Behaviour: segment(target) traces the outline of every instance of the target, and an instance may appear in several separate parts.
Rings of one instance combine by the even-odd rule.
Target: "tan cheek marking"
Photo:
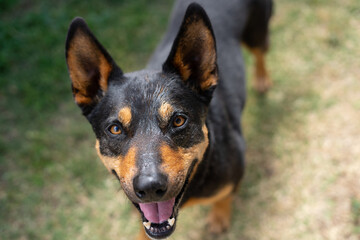
[[[123,158],[119,168],[120,178],[123,178],[128,180],[132,180],[135,175],[137,171],[136,162],[136,150],[138,150],[134,147],[131,147],[128,151],[124,158]]]
[[[132,119],[131,109],[129,107],[125,107],[120,110],[118,115],[119,119],[123,125],[123,126],[128,127],[129,127]]]
[[[187,207],[199,204],[206,205],[210,205],[223,199],[229,195],[233,190],[234,188],[233,184],[228,184],[217,192],[215,195],[207,198],[190,198],[183,206],[183,207]]]
[[[136,174],[137,173],[136,160],[136,154],[137,150],[134,146],[130,148],[125,156],[119,156],[115,158],[110,157],[102,155],[100,152],[99,143],[98,139],[96,142],[96,148],[98,155],[109,172],[113,170],[115,170],[117,174],[120,178],[120,180],[125,191],[126,190],[131,191],[132,187],[132,180]]]
[[[78,55],[82,55],[88,61],[93,65],[98,67],[100,72],[100,76],[99,83],[101,89],[106,92],[107,90],[108,77],[112,69],[112,66],[98,49],[98,48],[88,37],[84,36],[82,32],[76,32],[77,36],[73,39],[68,51],[68,55],[67,59],[69,68],[70,75],[73,85],[79,92],[74,92],[75,100],[77,104],[89,104],[94,101],[93,96],[90,96],[88,89],[89,85],[93,83],[90,74],[83,70],[83,66],[81,64],[81,59],[78,58]]]
[[[164,102],[160,107],[158,111],[158,112],[161,117],[163,121],[167,123],[172,115],[174,110],[173,111],[173,107],[169,104],[170,103]]]
[[[113,170],[117,171],[115,170],[119,169],[120,161],[121,157],[117,158],[114,158],[102,155],[100,152],[99,140],[96,140],[96,144],[95,147],[98,155],[101,160],[109,172],[111,172]]]
[[[166,174],[168,174],[170,182],[173,184],[179,184],[185,182],[186,175],[191,164],[194,159],[198,159],[199,160],[195,166],[191,175],[189,180],[191,180],[196,172],[198,165],[202,160],[206,150],[209,143],[208,138],[208,130],[205,124],[202,129],[205,137],[202,142],[190,148],[184,149],[186,148],[179,148],[174,150],[165,144],[160,147],[161,156],[163,161],[162,168]]]
[[[164,170],[169,176],[172,179],[179,175],[183,175],[185,170],[184,168],[190,163],[185,162],[185,159],[183,159],[183,154],[181,150],[174,150],[167,145],[162,145],[160,149],[161,155],[163,162],[162,167]]]
[[[204,136],[204,141],[200,143],[194,147],[191,152],[194,152],[194,156],[196,151],[199,154],[196,156],[198,160],[199,159],[198,163],[195,165],[192,173],[190,177],[190,181],[191,181],[195,174],[197,170],[197,168],[199,164],[202,160],[206,150],[209,144],[208,133],[208,129],[206,125],[203,125],[202,129]]]

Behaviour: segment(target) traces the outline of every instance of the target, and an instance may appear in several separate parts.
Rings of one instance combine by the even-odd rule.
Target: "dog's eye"
[[[121,128],[117,125],[111,125],[108,129],[110,133],[114,135],[118,135],[122,133]]]
[[[186,118],[184,116],[178,115],[180,116],[176,116],[173,121],[173,126],[176,127],[180,127],[184,125],[186,121]]]

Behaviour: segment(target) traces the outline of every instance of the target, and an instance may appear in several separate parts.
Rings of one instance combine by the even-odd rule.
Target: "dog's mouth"
[[[145,231],[150,238],[157,239],[163,239],[168,237],[174,232],[176,225],[176,221],[180,204],[189,181],[191,173],[196,161],[194,161],[188,172],[186,179],[182,188],[180,192],[177,196],[165,201],[158,202],[142,203],[138,203],[132,202],[141,214],[144,227]]]
[[[161,239],[169,237],[174,231],[176,226],[176,222],[179,206],[185,190],[187,184],[187,180],[177,197],[174,197],[166,201],[145,203],[133,203],[138,210],[141,214],[144,227],[147,234],[150,238],[157,239]]]
[[[177,208],[175,204],[175,198],[171,198],[170,200],[160,202],[144,203],[135,204],[138,208],[142,216],[142,219],[145,230],[149,237],[156,239],[160,239],[165,238],[171,235],[175,229],[177,212]]]

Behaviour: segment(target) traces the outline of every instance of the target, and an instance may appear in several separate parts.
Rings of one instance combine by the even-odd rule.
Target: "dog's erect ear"
[[[174,42],[170,53],[167,59],[163,65],[163,71],[168,72],[174,72],[180,75],[182,80],[193,89],[202,93],[214,89],[218,81],[218,77],[216,59],[216,46],[215,39],[209,18],[203,8],[199,4],[193,3],[188,7],[183,21],[178,34]]]
[[[106,50],[104,49],[91,32],[85,22],[82,18],[75,18],[70,25],[66,42],[66,59],[69,72],[72,83],[72,89],[74,98],[77,104],[82,108],[84,115],[86,115],[104,94],[107,90],[109,77],[113,72],[122,73]]]

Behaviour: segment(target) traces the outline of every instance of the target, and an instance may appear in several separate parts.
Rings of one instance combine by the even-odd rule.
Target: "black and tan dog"
[[[264,92],[272,85],[265,70],[264,55],[268,47],[268,22],[271,15],[272,4],[271,0],[206,0],[190,4],[190,0],[176,1],[168,31],[158,47],[145,70],[124,74],[107,52],[96,39],[82,19],[77,17],[71,24],[66,41],[66,59],[72,83],[72,89],[75,100],[91,124],[96,135],[96,149],[105,166],[118,178],[125,193],[141,214],[144,232],[151,238],[159,239],[168,237],[175,229],[179,207],[195,204],[211,204],[213,207],[209,217],[210,230],[218,234],[229,227],[232,199],[244,172],[244,150],[245,146],[241,126],[241,117],[245,102],[245,87],[244,64],[239,43],[243,42],[254,53],[256,74],[254,87],[260,92]],[[139,238],[147,239],[144,233]]]

